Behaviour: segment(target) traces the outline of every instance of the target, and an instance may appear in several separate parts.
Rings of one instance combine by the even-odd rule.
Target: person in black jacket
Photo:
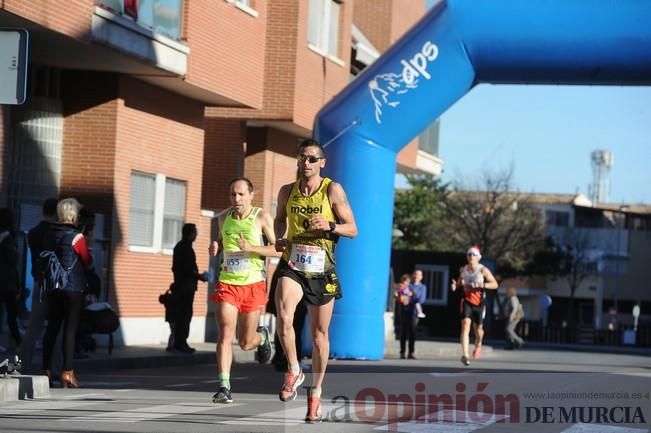
[[[27,373],[31,371],[32,358],[34,350],[35,341],[39,339],[43,330],[43,326],[47,312],[47,307],[45,302],[45,298],[41,293],[40,279],[42,271],[39,258],[41,252],[43,248],[44,236],[50,228],[57,220],[57,206],[58,200],[55,198],[49,198],[44,201],[42,208],[42,220],[28,232],[28,241],[31,257],[31,272],[34,282],[34,286],[31,303],[32,307],[29,317],[29,325],[23,340],[22,346],[21,359],[23,363],[23,367]]]
[[[191,244],[196,240],[198,232],[195,224],[188,223],[183,225],[182,230],[182,238],[175,246],[173,252],[173,265],[172,269],[174,277],[174,284],[172,288],[173,295],[176,301],[176,319],[174,331],[174,341],[173,346],[174,350],[187,354],[192,353],[196,350],[187,344],[187,340],[189,333],[189,328],[193,313],[192,307],[198,280],[204,281],[208,280],[205,274],[199,274],[196,262],[196,256]]]
[[[18,253],[13,212],[7,208],[2,208],[0,211],[0,309],[3,305],[6,307],[8,324],[11,335],[17,347],[19,347],[22,341],[17,322],[19,290],[18,266]]]
[[[53,284],[51,278],[44,277],[42,281],[44,288],[48,311],[47,317],[48,323],[43,343],[43,362],[44,374],[51,378],[52,358],[57,334],[63,329],[63,370],[60,376],[61,385],[65,388],[76,388],[80,386],[72,369],[76,334],[83,306],[87,284],[87,270],[93,267],[92,255],[89,248],[92,243],[92,236],[87,237],[78,231],[77,226],[81,206],[75,198],[67,198],[59,202],[57,206],[58,224],[52,224],[47,232],[43,245],[43,251],[50,254],[50,265],[55,259],[66,271],[68,278],[63,286],[55,287],[48,287]],[[44,275],[48,274],[47,270]]]

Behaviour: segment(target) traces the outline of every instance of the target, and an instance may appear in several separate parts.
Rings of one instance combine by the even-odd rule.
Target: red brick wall
[[[308,48],[307,39],[308,2],[300,2],[297,54],[296,63],[296,77],[294,107],[294,123],[311,131],[317,111],[324,105],[349,82],[351,39],[353,6],[352,2],[342,2],[340,14],[338,58],[343,62],[343,66],[326,57],[319,54]]]
[[[64,121],[63,134],[61,185],[60,197],[75,196],[82,203],[105,215],[109,224],[113,206],[113,174],[115,158],[115,133],[117,118],[117,76],[113,74],[75,71],[63,71],[61,77]]]
[[[291,119],[294,106],[294,98],[296,75],[295,65],[297,61],[297,49],[299,26],[299,12],[298,4],[308,2],[280,1],[269,2],[269,14],[267,24],[267,42],[265,66],[264,110],[273,118],[286,119]]]
[[[256,189],[255,204],[261,206],[275,216],[277,194],[281,186],[295,180],[297,167],[295,156],[297,148],[297,137],[272,128],[249,128],[247,139],[247,154],[245,162],[245,175],[253,181]]]
[[[398,153],[397,158],[397,162],[406,166],[416,168],[416,160],[418,152],[418,139],[414,139]]]
[[[266,3],[267,11],[264,56],[264,71],[263,104],[261,110],[218,108],[220,107],[208,107],[205,114],[210,117],[227,117],[258,119],[278,119],[291,120],[294,102],[295,80],[296,47],[298,34],[298,3],[293,1],[271,1],[269,2],[255,2],[256,6],[262,3]]]
[[[391,43],[395,42],[413,26],[425,13],[425,0],[393,0],[392,6],[391,23]]]
[[[172,256],[161,254],[128,252],[128,229],[130,198],[130,183],[132,170],[139,170],[150,173],[158,173],[187,182],[186,203],[186,221],[197,223],[200,234],[194,245],[200,270],[207,269],[208,259],[206,251],[209,241],[209,229],[200,213],[204,133],[203,128],[203,107],[197,103],[133,79],[121,77],[119,81],[119,99],[117,113],[116,145],[114,179],[115,191],[115,208],[113,230],[113,290],[122,317],[133,317],[162,316],[163,310],[157,299],[158,295],[169,286],[173,278],[171,272]],[[206,309],[206,284],[201,282],[195,300],[195,315],[201,315]]]
[[[258,14],[257,18],[248,14],[226,1],[200,0],[184,1],[185,23],[184,34],[190,47],[187,75],[185,79],[192,84],[210,90],[258,109],[262,107],[263,82],[264,72],[265,34],[267,15],[267,1],[255,2],[254,6]]]
[[[380,52],[384,52],[414,24],[422,17],[425,11],[425,0],[355,0],[354,7],[354,22],[358,27]]]
[[[59,0],[3,0],[3,9],[46,27],[74,38],[81,38],[85,37],[89,34],[91,27],[91,20],[94,7],[94,0],[67,0],[63,2]]]
[[[205,118],[205,145],[204,149],[202,209],[221,210],[230,206],[228,186],[231,179],[244,175],[245,131],[245,127],[240,119]]]
[[[377,49],[382,53],[391,45],[391,17],[393,0],[355,0],[354,5],[354,23]]]
[[[305,135],[309,135],[316,113],[328,100],[348,83],[352,14],[352,2],[344,2],[340,16],[339,58],[343,61],[343,66],[309,49],[307,42],[308,1],[267,1],[267,23],[263,106],[262,110],[250,110],[219,108],[207,108],[207,115],[211,117],[234,117],[254,119],[268,119],[287,120],[305,129]]]

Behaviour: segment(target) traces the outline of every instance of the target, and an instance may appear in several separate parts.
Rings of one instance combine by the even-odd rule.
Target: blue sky
[[[592,179],[590,153],[597,149],[607,149],[614,153],[614,162],[610,172],[611,189],[609,201],[617,203],[651,203],[651,87],[587,86],[547,86],[481,85],[476,87],[441,116],[439,156],[444,160],[444,181],[461,179],[470,184],[478,171],[508,168],[513,162],[514,172],[514,187],[523,192],[554,193],[574,193],[577,189],[586,196]]]
[[[610,172],[610,203],[651,203],[651,87],[582,86],[478,85],[441,116],[439,155],[444,161],[443,179],[447,181],[460,180],[473,185],[473,177],[482,170],[498,170],[507,168],[513,163],[515,189],[525,192],[574,194],[577,190],[587,196],[588,186],[593,179],[590,155],[593,150],[604,149],[613,152],[614,162]],[[425,0],[429,8],[436,0]]]

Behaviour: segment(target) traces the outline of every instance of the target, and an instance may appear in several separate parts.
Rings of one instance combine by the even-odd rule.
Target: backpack
[[[50,250],[45,250],[40,253],[41,267],[42,270],[41,281],[42,292],[46,292],[54,290],[61,290],[67,287],[72,269],[73,269],[78,259],[75,257],[72,264],[67,268],[63,266],[54,251]]]
[[[522,304],[519,303],[516,309],[514,316],[515,320],[520,320],[524,318],[524,311],[522,305]]]

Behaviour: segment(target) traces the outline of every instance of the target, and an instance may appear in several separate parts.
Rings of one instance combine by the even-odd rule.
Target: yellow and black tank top
[[[318,190],[309,196],[303,195],[300,190],[300,179],[296,181],[290,193],[286,206],[288,226],[287,238],[288,242],[287,248],[282,257],[292,269],[303,273],[307,276],[314,275],[321,275],[335,266],[334,250],[338,236],[328,231],[309,229],[309,219],[316,215],[321,215],[328,221],[337,222],[328,197],[328,189],[331,179],[324,177]]]
[[[249,215],[242,219],[237,219],[232,216],[232,211],[228,211],[221,228],[221,235],[223,247],[223,258],[219,281],[229,284],[238,285],[246,285],[265,280],[264,269],[264,258],[256,253],[244,252],[240,250],[238,243],[241,233],[250,245],[263,246],[262,230],[256,223],[257,216],[262,208],[253,207]]]

